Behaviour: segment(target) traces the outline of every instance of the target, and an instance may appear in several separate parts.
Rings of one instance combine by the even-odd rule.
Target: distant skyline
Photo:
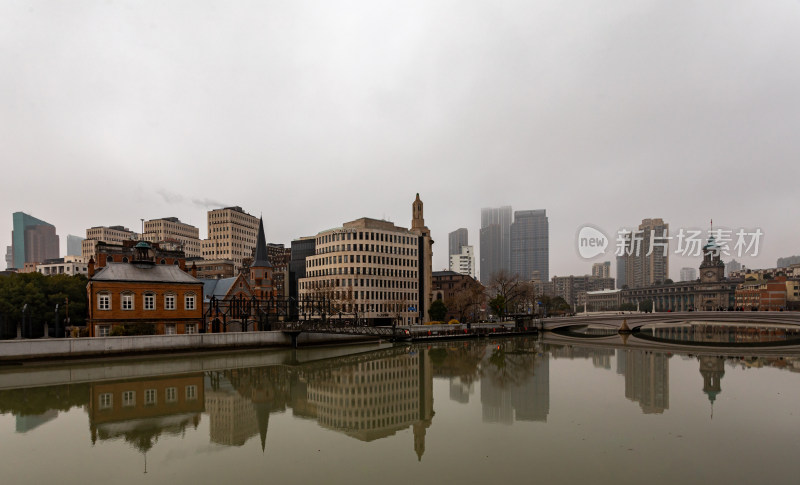
[[[663,218],[674,234],[679,227],[707,230],[711,218],[719,226],[763,230],[759,257],[734,258],[748,267],[774,267],[778,258],[800,253],[797,225],[790,219],[797,202],[800,109],[800,2],[785,0],[753,3],[712,0],[701,2],[500,2],[349,2],[345,8],[335,2],[104,2],[87,0],[67,5],[60,2],[3,2],[0,6],[0,61],[9,75],[0,77],[0,142],[4,149],[4,193],[0,216],[0,244],[11,245],[12,212],[21,211],[53,224],[62,238],[98,225],[123,225],[139,233],[140,220],[174,216],[206,233],[206,210],[237,204],[255,216],[263,215],[268,242],[284,243],[366,215],[410,227],[412,202],[417,191],[425,205],[425,223],[432,230],[435,270],[447,268],[448,232],[467,227],[479,255],[480,208],[510,205],[516,210],[547,209],[550,226],[550,276],[590,273],[592,263],[615,258],[580,259],[575,248],[576,231],[588,223],[612,233],[648,218]],[[670,275],[700,264],[699,259],[670,256]]]

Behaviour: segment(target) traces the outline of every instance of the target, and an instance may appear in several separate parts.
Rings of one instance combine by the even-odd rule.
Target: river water
[[[800,447],[800,357],[794,354],[759,356],[756,349],[725,357],[706,352],[632,350],[625,346],[552,343],[546,336],[445,342],[432,344],[183,356],[171,359],[142,358],[99,363],[0,368],[0,475],[3,484],[279,483],[386,484],[431,483],[798,483],[795,458]]]

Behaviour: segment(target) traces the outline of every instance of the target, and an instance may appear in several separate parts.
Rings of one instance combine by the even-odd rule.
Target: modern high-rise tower
[[[22,269],[25,263],[32,262],[43,262],[48,259],[59,259],[59,238],[53,225],[22,212],[14,212],[13,217],[12,246],[14,268]]]
[[[511,260],[510,271],[524,280],[530,280],[537,274],[541,281],[549,281],[549,223],[545,210],[526,210],[514,212],[514,221],[510,228],[510,248]]]
[[[512,206],[503,206],[498,208],[481,208],[480,251],[480,281],[485,285],[489,284],[493,276],[500,270],[511,271],[511,249],[510,242],[511,238],[510,229],[512,222]]]
[[[624,284],[631,288],[641,288],[665,282],[669,277],[669,250],[668,245],[669,225],[661,219],[644,219],[636,231],[630,234],[625,249],[625,253],[622,257],[623,263],[618,259],[618,277],[620,274],[620,267],[624,265]]]
[[[448,234],[449,242],[449,248],[448,257],[461,254],[461,246],[469,246],[468,239],[468,230],[465,228],[460,228]]]

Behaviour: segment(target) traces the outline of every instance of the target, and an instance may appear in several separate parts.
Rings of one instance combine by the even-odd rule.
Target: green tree
[[[429,316],[432,321],[443,321],[447,313],[447,308],[443,301],[436,299],[431,305],[428,311]]]
[[[492,312],[501,320],[504,318],[506,310],[506,300],[504,296],[499,294],[493,298],[489,300],[489,305]]]

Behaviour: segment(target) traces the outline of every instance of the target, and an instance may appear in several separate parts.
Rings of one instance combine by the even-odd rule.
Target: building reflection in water
[[[197,429],[203,412],[208,413],[209,441],[224,446],[242,446],[257,435],[263,451],[266,446],[270,415],[291,410],[295,418],[314,420],[321,426],[365,442],[375,440],[412,428],[413,450],[420,460],[424,453],[426,433],[434,417],[433,378],[447,380],[451,401],[468,403],[478,380],[483,422],[511,424],[516,421],[547,421],[550,410],[550,359],[589,359],[595,367],[611,370],[611,357],[616,353],[616,373],[625,376],[625,398],[637,403],[644,414],[663,413],[669,409],[669,354],[646,351],[540,344],[536,339],[510,338],[488,344],[484,341],[438,343],[425,346],[399,347],[300,364],[239,369],[150,378],[8,390],[0,391],[0,414],[11,413],[16,417],[16,432],[25,433],[56,418],[60,412],[79,406],[88,412],[91,441],[123,440],[143,453],[151,449],[162,435],[183,435],[189,429]],[[697,356],[704,393],[712,407],[722,391],[725,364],[746,368],[767,366],[800,373],[800,357],[739,357]],[[704,327],[706,338],[725,339],[720,332]]]
[[[182,435],[188,427],[196,428],[200,422],[204,404],[204,391],[203,374],[192,374],[146,379],[128,380],[96,383],[89,385],[89,399],[87,405],[92,443],[101,440],[123,439],[140,451],[145,453],[152,448],[162,434],[175,435]]]
[[[209,414],[211,442],[224,445],[240,446],[253,436],[260,434],[262,451],[265,447],[270,414],[292,408],[294,416],[316,420],[321,427],[344,433],[361,441],[370,441],[392,435],[411,426],[414,434],[414,449],[420,459],[424,451],[425,430],[432,424],[433,408],[431,363],[426,349],[394,349],[390,351],[366,356],[337,359],[344,364],[327,361],[322,364],[310,364],[291,367],[281,366],[213,372],[206,379],[206,410]]]
[[[549,412],[550,399],[549,390],[549,358],[542,353],[533,339],[510,339],[491,346],[487,349],[481,365],[481,396],[483,422],[511,424],[515,421],[537,421],[546,422]]]

